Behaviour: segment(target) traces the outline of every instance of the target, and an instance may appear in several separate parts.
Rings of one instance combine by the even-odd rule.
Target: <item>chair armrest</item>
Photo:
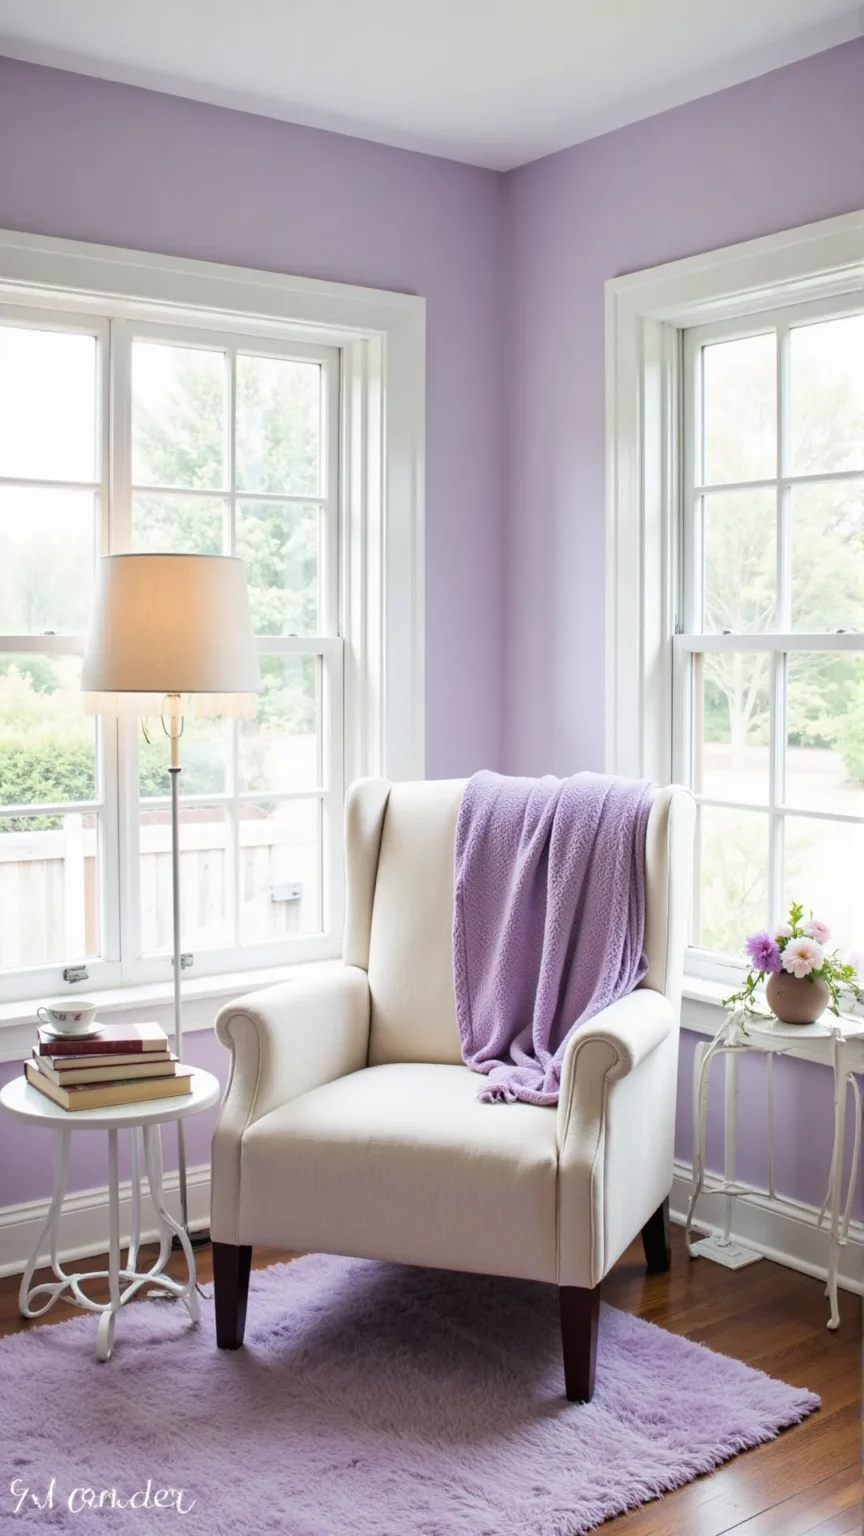
[[[219,1041],[232,1051],[232,1067],[220,1121],[230,1120],[233,1128],[239,1132],[271,1110],[323,1084],[363,1068],[367,1065],[370,1013],[370,996],[366,971],[337,962],[301,969],[292,980],[233,1001],[221,1009],[215,1022]]]
[[[266,1113],[313,1089],[367,1066],[371,998],[366,971],[337,962],[300,969],[290,981],[227,1004],[215,1020],[218,1039],[232,1051],[231,1073],[213,1138],[211,1178],[211,1234],[215,1242],[240,1243],[240,1200],[242,1139],[247,1128]]]
[[[594,1288],[671,1188],[677,1068],[677,1015],[663,993],[641,987],[604,1010],[574,1036],[565,1053],[557,1114],[559,1173],[558,1198],[558,1284]]]
[[[677,1029],[677,1017],[664,994],[645,988],[638,988],[602,1011],[574,1035],[567,1048],[562,1066],[557,1128],[559,1152],[564,1148],[575,1114],[585,1124],[596,1125],[602,1118],[607,1085],[628,1076]]]

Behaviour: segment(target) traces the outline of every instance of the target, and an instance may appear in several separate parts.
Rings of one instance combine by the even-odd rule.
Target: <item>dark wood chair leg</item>
[[[214,1241],[212,1247],[215,1313],[217,1344],[220,1349],[237,1349],[242,1345],[244,1336],[252,1251],[251,1246],[238,1246]]]
[[[594,1391],[600,1292],[598,1285],[592,1289],[576,1287],[559,1287],[559,1297],[566,1397],[570,1402],[589,1402]]]
[[[647,1270],[651,1274],[668,1272],[671,1267],[671,1253],[669,1219],[669,1198],[667,1197],[642,1228],[642,1237]]]

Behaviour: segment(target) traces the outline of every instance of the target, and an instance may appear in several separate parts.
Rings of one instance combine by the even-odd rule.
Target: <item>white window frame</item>
[[[670,782],[680,767],[681,695],[676,700],[675,637],[683,626],[680,605],[681,538],[679,508],[684,355],[683,334],[686,330],[776,310],[860,294],[864,277],[864,210],[606,281],[606,771]],[[692,951],[685,962],[689,974],[730,978],[741,968],[705,966]]]
[[[268,344],[339,357],[339,462],[330,467],[338,476],[338,630],[331,638],[293,646],[323,654],[339,698],[332,728],[342,734],[343,782],[327,788],[337,796],[355,778],[368,774],[410,780],[425,776],[424,634],[425,300],[399,294],[0,230],[0,304],[42,323],[51,311],[60,326],[87,329],[114,327],[116,339],[130,331],[194,340],[195,331],[224,334],[266,348]],[[122,949],[137,900],[137,782],[115,786],[118,775],[108,775],[103,855],[119,873],[119,899],[102,914],[104,959],[88,962],[88,990],[170,980],[170,957],[137,957]],[[243,951],[195,953],[193,977],[332,957],[340,952],[343,899],[342,847],[334,838],[325,853],[331,895],[326,934],[246,947]],[[0,1002],[66,991],[61,964],[0,976]],[[106,486],[119,469],[107,463],[107,444],[101,444],[100,463]],[[58,648],[73,652],[84,644],[57,639]],[[99,722],[108,750],[113,722]],[[102,381],[105,419],[110,398],[108,379]],[[125,753],[126,775],[137,757]],[[113,355],[128,358],[128,344]],[[117,731],[136,729],[120,721]]]

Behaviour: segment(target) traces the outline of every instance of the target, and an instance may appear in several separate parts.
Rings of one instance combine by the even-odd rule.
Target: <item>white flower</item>
[[[810,937],[801,937],[790,940],[783,951],[782,960],[783,968],[799,979],[808,976],[811,971],[820,967],[824,959],[824,952],[820,944]]]
[[[778,940],[785,938],[791,938],[793,931],[792,927],[788,924],[783,923],[774,929],[774,937]]]
[[[827,943],[830,938],[830,931],[827,925],[819,919],[813,918],[803,924],[803,933],[814,940],[819,944],[823,946]]]

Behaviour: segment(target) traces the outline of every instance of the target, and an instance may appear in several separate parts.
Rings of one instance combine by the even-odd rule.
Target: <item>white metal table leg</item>
[[[834,1073],[834,1145],[831,1182],[830,1233],[827,1292],[830,1308],[828,1328],[834,1332],[839,1326],[840,1318],[839,1314],[837,1277],[841,1242],[841,1225],[843,1213],[841,1208],[847,1086],[842,1041],[839,1034],[835,1034],[832,1043],[832,1050]]]
[[[130,1133],[131,1169],[131,1229],[126,1262],[126,1270],[133,1273],[136,1268],[140,1243],[141,1223],[141,1162],[139,1152],[139,1128],[133,1126]]]
[[[716,1040],[710,1044],[698,1042],[695,1055],[693,1122],[693,1182],[685,1226],[685,1241],[689,1254],[694,1257],[691,1234],[696,1205],[703,1188],[706,1147],[707,1125],[707,1104],[710,1066],[719,1046]]]
[[[847,1243],[853,1198],[858,1187],[858,1173],[860,1157],[862,1128],[862,1098],[861,1091],[855,1072],[848,1072],[847,1083],[853,1090],[854,1135],[852,1157],[846,1203],[843,1218],[841,1237],[841,1243]]]
[[[726,1053],[725,1068],[724,1134],[724,1182],[728,1188],[734,1187],[736,1180],[737,1150],[738,1072],[738,1060],[735,1050]],[[734,1204],[734,1196],[728,1193],[725,1197],[724,1223],[722,1245],[726,1247],[730,1243]]]
[[[97,1332],[97,1357],[102,1362],[109,1360],[113,1349],[116,1314],[121,1305],[120,1276],[120,1261],[121,1257],[120,1236],[118,1157],[118,1134],[116,1128],[108,1131],[109,1197],[109,1305],[100,1315]]]
[[[161,1224],[160,1257],[170,1249],[172,1235],[176,1235],[180,1242],[188,1267],[188,1279],[185,1285],[170,1281],[167,1277],[160,1277],[159,1283],[171,1289],[186,1304],[191,1320],[197,1323],[200,1318],[200,1309],[198,1301],[194,1252],[185,1229],[175,1221],[165,1204],[162,1183],[162,1161],[161,1140],[158,1127],[144,1126],[144,1147],[150,1193]]]
[[[32,1253],[22,1276],[19,1292],[19,1310],[25,1318],[36,1318],[46,1313],[70,1283],[60,1267],[57,1255],[60,1214],[67,1184],[71,1134],[67,1128],[57,1128],[54,1133],[54,1186],[51,1203],[42,1227],[36,1239]],[[41,1284],[31,1289],[31,1282],[46,1240],[50,1236],[51,1267],[58,1280]],[[44,1293],[47,1298],[43,1305],[34,1308],[33,1303],[36,1297]]]
[[[766,1060],[767,1095],[768,1129],[768,1192],[771,1199],[776,1198],[775,1165],[774,1097],[774,1052],[768,1052]]]

